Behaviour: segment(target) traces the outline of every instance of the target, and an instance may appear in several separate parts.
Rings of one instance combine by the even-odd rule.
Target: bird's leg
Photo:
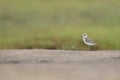
[[[88,50],[91,51],[91,46],[88,45]]]
[[[89,46],[90,47],[88,44],[88,50],[90,50]]]

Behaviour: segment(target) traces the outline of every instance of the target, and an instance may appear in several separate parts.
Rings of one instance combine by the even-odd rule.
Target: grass
[[[1,0],[0,3],[0,49],[16,49],[14,48],[23,49],[25,48],[30,49],[34,48],[55,49],[65,49],[82,50],[86,50],[87,46],[83,44],[81,37],[82,32],[83,33],[88,33],[89,36],[95,40],[97,44],[98,45],[93,48],[96,50],[119,50],[120,48],[119,42],[120,40],[120,36],[119,38],[120,32],[120,13],[119,9],[120,5],[120,1],[116,0],[100,0],[102,1],[96,0],[68,0],[70,1],[64,0],[53,0],[49,1],[45,0],[16,0]]]
[[[28,29],[29,28],[24,28],[11,29],[10,27],[9,32],[5,31],[0,35],[1,39],[0,42],[1,46],[0,47],[1,49],[12,48],[20,48],[18,49],[25,48],[39,48],[56,49],[79,49],[83,50],[87,48],[83,43],[81,38],[81,34],[85,32],[87,32],[89,35],[91,37],[96,41],[98,46],[95,47],[95,49],[119,49],[119,42],[120,38],[118,37],[119,35],[119,28],[113,29],[112,27],[108,29],[109,28],[97,27],[99,28],[95,27],[94,26],[91,30],[91,26],[90,28],[82,27],[83,28],[79,27],[62,27],[50,26],[49,30],[44,27],[42,27],[32,28],[32,27]],[[112,39],[111,37],[112,35]],[[102,36],[99,36],[100,35]]]

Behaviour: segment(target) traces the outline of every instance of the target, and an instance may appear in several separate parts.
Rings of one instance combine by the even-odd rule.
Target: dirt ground
[[[0,80],[120,80],[120,53],[119,49],[118,51],[109,50],[111,51],[88,51],[70,50],[52,50],[34,49],[22,49],[20,50],[0,50]]]

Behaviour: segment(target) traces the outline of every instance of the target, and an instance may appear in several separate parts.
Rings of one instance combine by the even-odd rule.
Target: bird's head
[[[82,37],[87,37],[87,35],[88,34],[84,33],[83,32]]]

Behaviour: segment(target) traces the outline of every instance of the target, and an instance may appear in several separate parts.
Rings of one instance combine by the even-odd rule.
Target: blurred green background
[[[94,39],[97,44],[98,45],[94,47],[94,50],[119,50],[120,48],[120,0],[0,0],[0,49],[32,49],[36,48],[49,49],[57,49],[82,50],[86,50],[87,46],[83,43],[81,35],[83,33],[87,33],[90,37]]]

